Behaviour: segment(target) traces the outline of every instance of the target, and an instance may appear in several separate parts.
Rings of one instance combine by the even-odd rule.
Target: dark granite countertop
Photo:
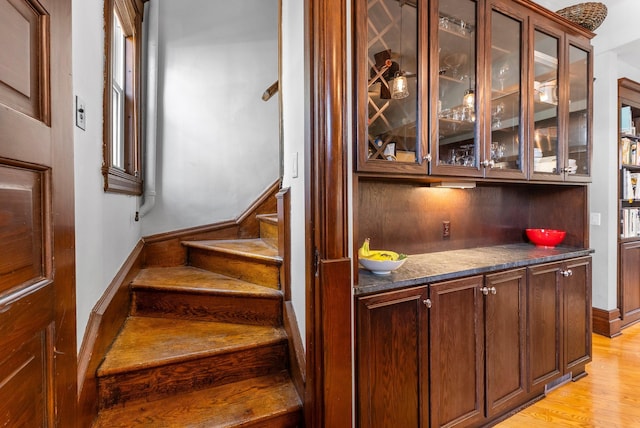
[[[376,275],[360,266],[359,273],[359,282],[355,287],[354,294],[359,295],[369,294],[375,292],[386,291],[469,276],[528,266],[541,263],[552,262],[590,255],[595,250],[589,249],[569,247],[542,248],[529,244],[523,243],[466,249],[410,255],[408,259],[400,268],[388,275]]]

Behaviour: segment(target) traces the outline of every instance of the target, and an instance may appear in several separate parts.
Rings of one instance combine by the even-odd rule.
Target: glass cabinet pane
[[[369,0],[368,5],[368,65],[369,69],[367,99],[368,104],[367,159],[388,161],[415,162],[416,158],[418,140],[417,136],[418,98],[417,71],[418,67],[417,54],[417,8],[415,3],[393,0]]]
[[[493,163],[492,168],[501,169],[522,170],[523,166],[521,144],[522,140],[521,133],[521,45],[522,23],[497,11],[493,11],[491,19],[491,97],[490,118],[491,134],[490,159]]]
[[[477,108],[476,89],[476,2],[467,0],[440,1],[439,8],[438,49],[438,73],[439,71],[437,112],[438,116],[438,132],[437,161],[439,165],[450,165],[472,167],[478,167],[478,147],[476,137],[476,112]]]
[[[589,65],[588,61],[589,55],[586,51],[570,44],[569,51],[569,113],[568,136],[568,158],[565,167],[567,174],[590,175],[589,164],[590,156],[588,152],[589,148],[588,141],[588,112],[589,88],[588,75]]]
[[[560,174],[560,169],[558,157],[559,152],[558,127],[558,63],[559,39],[536,29],[534,41],[533,66],[534,74],[533,98],[534,112],[534,173],[541,173]]]

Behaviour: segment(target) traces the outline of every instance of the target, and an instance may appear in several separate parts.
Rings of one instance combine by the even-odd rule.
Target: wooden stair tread
[[[262,239],[258,238],[250,239],[220,240],[187,241],[183,241],[182,244],[188,247],[197,248],[206,250],[217,251],[239,256],[255,258],[273,264],[280,264],[283,260],[278,254],[278,250]]]
[[[286,340],[286,334],[282,328],[265,326],[163,318],[141,317],[131,316],[127,320],[98,370],[98,376],[104,376],[133,370],[137,370],[185,360],[272,344]]]
[[[272,288],[259,285],[191,266],[177,266],[175,267],[159,267],[142,269],[132,283],[133,289],[146,289],[201,293],[212,293],[239,296],[252,296],[281,298],[281,291]]]
[[[195,391],[151,402],[136,402],[124,407],[117,407],[101,412],[93,427],[97,428],[106,427],[112,428],[123,427],[151,427],[155,428],[174,427],[237,427],[252,424],[277,427],[296,426],[301,422],[301,402],[291,381],[286,372],[274,375],[259,377],[217,387]],[[269,423],[279,417],[283,418],[288,413],[290,423]]]
[[[275,225],[278,224],[278,214],[276,213],[273,213],[269,214],[260,214],[256,215],[256,218],[263,222],[270,223]]]

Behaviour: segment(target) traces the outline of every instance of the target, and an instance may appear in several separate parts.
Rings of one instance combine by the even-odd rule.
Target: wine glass
[[[497,77],[500,83],[500,90],[504,92],[504,83],[508,76],[510,71],[510,67],[508,62],[504,62],[499,68],[497,73]]]
[[[459,68],[466,63],[467,59],[467,55],[463,53],[452,53],[445,56],[443,60],[444,64],[452,71],[452,77],[457,78],[459,77]]]

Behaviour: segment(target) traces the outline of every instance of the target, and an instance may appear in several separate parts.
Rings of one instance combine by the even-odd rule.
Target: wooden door
[[[564,367],[565,373],[571,371],[574,378],[584,372],[584,365],[591,361],[591,345],[592,331],[591,322],[592,318],[591,291],[591,256],[567,261],[562,272],[563,277],[564,323]]]
[[[528,344],[530,367],[530,387],[539,390],[543,389],[545,384],[557,379],[563,374],[562,362],[563,356],[561,320],[562,306],[560,280],[561,263],[549,263],[531,267],[528,271],[528,318],[529,340]]]
[[[75,327],[73,157],[71,66],[71,0],[0,0],[0,350],[0,426],[41,427],[75,427],[76,377],[76,336]]]
[[[485,299],[485,352],[487,416],[492,417],[509,409],[515,408],[524,401],[527,390],[526,373],[526,269],[519,269],[488,275],[485,279],[485,285],[487,292]]]
[[[438,283],[430,285],[430,297],[432,304],[429,314],[430,330],[430,361],[431,427],[471,426],[484,420],[484,335],[482,275]]]
[[[427,296],[427,286],[405,290],[378,294],[357,299],[357,396],[358,426],[363,427],[416,428],[429,426],[428,405],[428,333],[426,300]]]
[[[619,262],[620,266],[619,271],[619,301],[623,327],[635,322],[640,318],[640,241],[633,241],[620,244],[619,257]]]

